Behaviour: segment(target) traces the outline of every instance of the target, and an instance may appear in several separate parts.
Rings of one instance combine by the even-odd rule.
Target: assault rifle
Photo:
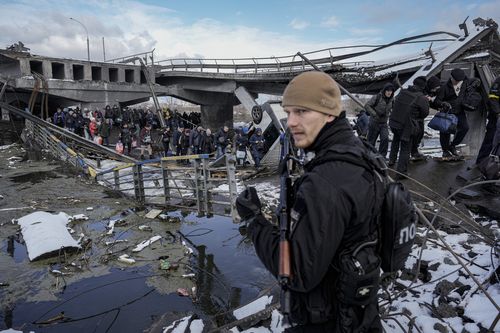
[[[290,292],[289,287],[291,276],[291,258],[289,238],[290,230],[290,204],[292,185],[289,166],[289,161],[293,158],[291,154],[290,139],[290,134],[288,130],[283,136],[282,147],[282,152],[283,156],[280,165],[280,192],[279,215],[279,229],[280,233],[279,258],[279,275],[278,277],[281,288],[281,311],[285,318],[290,312]]]

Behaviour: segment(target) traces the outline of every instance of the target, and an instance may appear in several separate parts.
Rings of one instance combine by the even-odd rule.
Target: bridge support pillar
[[[216,104],[214,105],[201,105],[201,123],[204,128],[210,128],[214,134],[219,128],[225,125],[232,129],[233,125],[233,104]]]

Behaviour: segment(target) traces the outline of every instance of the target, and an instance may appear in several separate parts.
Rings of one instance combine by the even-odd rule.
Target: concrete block
[[[84,66],[84,80],[88,80],[88,81],[92,80],[92,71],[90,63],[85,63]]]
[[[31,75],[30,65],[29,60],[29,58],[21,58],[19,59],[21,75]]]
[[[123,68],[118,68],[118,82],[123,83],[121,82],[125,82],[125,69]]]

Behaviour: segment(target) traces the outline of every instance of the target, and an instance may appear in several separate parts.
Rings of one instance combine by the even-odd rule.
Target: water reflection
[[[7,328],[11,328],[13,324],[13,309],[7,306],[4,310],[4,321],[5,325]]]
[[[232,310],[249,302],[256,298],[261,290],[274,283],[274,279],[262,265],[256,256],[252,244],[233,222],[229,218],[218,216],[210,218],[198,218],[193,215],[185,215],[185,223],[181,226],[182,233],[188,242],[196,249],[193,263],[196,267],[196,284],[198,292],[198,305],[203,315],[208,316],[219,325],[234,320],[230,314]]]
[[[7,242],[6,250],[7,254],[11,257],[13,258],[16,263],[19,263],[27,259],[28,257],[26,246],[23,241],[19,234],[15,234],[17,235],[12,235],[7,237],[6,244]]]
[[[180,297],[175,293],[165,295],[151,290],[149,285],[145,283],[146,277],[159,273],[153,269],[154,265],[130,268],[113,268],[108,275],[83,279],[69,284],[63,295],[59,294],[60,299],[55,302],[16,302],[14,310],[3,308],[4,319],[0,322],[0,327],[22,327],[37,331],[41,328],[48,332],[91,331],[104,331],[109,327],[109,332],[142,331],[151,326],[155,320],[161,318],[161,326],[165,326],[189,313],[194,313],[208,323],[216,323],[218,326],[235,319],[228,314],[232,310],[256,298],[265,285],[274,281],[258,260],[250,243],[243,242],[237,226],[228,217],[198,218],[193,214],[184,214],[177,212],[168,215],[181,217],[180,229],[195,252],[188,264],[196,274],[194,280],[197,290],[196,298]],[[17,234],[5,239],[7,252],[10,257],[26,256],[26,250]],[[47,320],[58,315],[62,311],[73,321],[55,323],[49,326],[40,326],[29,323]],[[105,223],[91,223],[88,228],[97,228],[97,224],[106,225]]]

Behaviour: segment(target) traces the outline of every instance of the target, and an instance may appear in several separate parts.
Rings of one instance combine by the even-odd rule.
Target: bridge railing
[[[171,71],[190,71],[214,73],[248,74],[294,72],[312,69],[312,66],[306,63],[303,59],[296,55],[289,56],[269,57],[253,58],[229,58],[225,59],[195,58],[178,58],[163,60],[155,62],[158,71],[162,72]],[[376,45],[362,45],[360,46],[353,46],[329,48],[311,52],[304,53],[314,64],[321,68],[329,68],[340,65],[338,62],[339,58],[349,58],[349,53],[339,53],[335,54],[335,50],[346,49],[363,48],[363,51],[368,51],[376,47]],[[353,68],[363,66],[367,66],[373,63],[372,61],[355,61],[351,62],[342,62],[341,67]]]
[[[119,165],[97,172],[96,179],[112,189],[143,204],[150,204],[160,206],[178,208],[197,211],[199,216],[208,215],[214,215],[214,209],[219,208],[217,212],[220,215],[229,215],[235,218],[236,214],[235,203],[237,194],[235,172],[235,157],[229,154],[226,155],[226,164],[220,167],[210,167],[208,154],[195,155],[164,157],[155,159]]]
[[[256,58],[213,59],[197,58],[175,58],[153,62],[157,72],[180,71],[223,73],[236,74],[267,74],[289,72],[297,72],[314,68],[296,54],[287,56]],[[354,71],[361,71],[371,66],[375,72],[377,65],[372,61],[360,61],[360,57],[375,52],[385,50],[391,55],[390,48],[401,45],[419,43],[452,42],[458,39],[460,35],[444,31],[437,31],[403,38],[390,43],[378,45],[354,45],[328,48],[309,52],[302,52],[313,64],[321,69],[329,69],[337,67]],[[413,55],[415,59],[421,58],[424,53],[420,51]],[[446,38],[437,36],[446,34]]]

